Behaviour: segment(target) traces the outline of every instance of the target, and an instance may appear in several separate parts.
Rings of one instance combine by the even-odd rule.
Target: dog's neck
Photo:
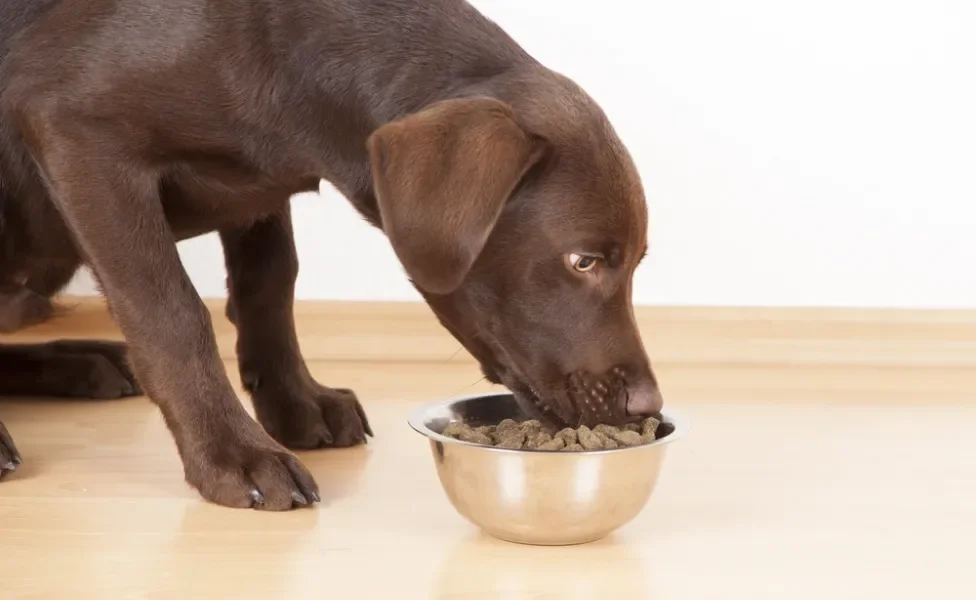
[[[373,192],[366,143],[368,136],[380,126],[445,99],[474,95],[500,96],[515,72],[542,68],[512,38],[468,4],[457,0],[431,0],[424,2],[385,0],[399,4],[396,11],[369,10],[370,3],[364,3],[360,15],[346,3],[337,11],[334,0],[306,0],[302,2],[269,4],[279,24],[269,41],[277,58],[276,72],[284,73],[283,89],[296,90],[286,109],[298,117],[292,131],[314,163],[315,175],[333,183],[373,225],[380,225]],[[400,29],[404,34],[389,35]]]

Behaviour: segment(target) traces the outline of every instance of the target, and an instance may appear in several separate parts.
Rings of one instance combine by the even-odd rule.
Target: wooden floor
[[[976,338],[961,339],[958,328],[944,327],[951,339],[939,347],[936,336],[917,335],[932,352],[912,351],[910,336],[896,339],[897,359],[888,351],[862,352],[860,360],[818,360],[798,337],[791,345],[807,351],[749,361],[730,353],[723,362],[712,347],[683,346],[684,357],[657,361],[668,404],[691,422],[691,434],[671,447],[660,484],[651,504],[634,522],[601,543],[571,548],[522,547],[489,539],[455,514],[440,490],[426,442],[407,427],[405,417],[418,403],[488,389],[469,360],[376,361],[315,360],[312,369],[323,382],[358,389],[378,435],[367,448],[302,454],[326,497],[317,509],[277,515],[208,506],[183,484],[180,463],[157,410],[145,399],[91,403],[13,400],[0,402],[0,416],[14,436],[26,462],[13,478],[0,484],[0,599],[230,598],[553,599],[639,598],[653,600],[867,598],[943,599],[976,597],[973,542],[976,537],[976,370],[972,362]],[[853,354],[859,336],[837,325],[824,328],[807,321],[798,329],[817,338],[823,358],[833,346]],[[752,339],[745,324],[734,329],[747,355],[771,340],[769,321],[757,321]],[[682,339],[707,340],[693,324],[686,337],[671,335],[670,348]],[[872,337],[863,341],[862,350],[883,347]]]

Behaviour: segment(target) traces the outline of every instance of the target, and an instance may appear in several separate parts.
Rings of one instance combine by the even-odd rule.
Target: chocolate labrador
[[[639,175],[604,113],[578,85],[538,63],[498,26],[461,0],[3,0],[0,13],[0,325],[7,332],[51,317],[52,300],[82,264],[91,266],[127,343],[64,341],[0,347],[0,395],[117,398],[145,393],[160,407],[184,464],[186,480],[208,500],[225,506],[283,510],[319,501],[317,483],[291,450],[362,444],[372,431],[355,393],[315,382],[299,350],[292,305],[298,266],[289,209],[291,195],[316,189],[323,178],[335,185],[367,221],[384,231],[410,279],[441,322],[479,362],[488,380],[508,386],[528,410],[562,423],[620,422],[659,411],[662,402],[632,311],[632,275],[647,248],[647,209]],[[228,270],[227,318],[236,325],[239,374],[255,405],[257,422],[241,406],[218,354],[210,316],[180,263],[177,241],[218,231]],[[0,426],[0,474],[14,470],[21,459],[6,429]]]

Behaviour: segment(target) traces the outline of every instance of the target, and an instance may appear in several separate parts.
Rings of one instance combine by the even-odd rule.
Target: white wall
[[[954,0],[680,0],[477,0],[473,3],[497,21],[541,61],[579,81],[603,106],[633,154],[648,191],[652,222],[652,252],[637,278],[637,301],[642,304],[824,305],[976,308],[976,63],[976,2]],[[364,225],[328,185],[321,195],[296,198],[297,235],[303,266],[298,292],[302,298],[416,300],[383,236]],[[212,236],[182,244],[183,256],[202,295],[223,295],[223,270],[219,244]],[[71,291],[91,292],[90,283],[81,277]]]

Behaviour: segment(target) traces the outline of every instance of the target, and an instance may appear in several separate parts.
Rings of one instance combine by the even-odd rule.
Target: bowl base
[[[577,540],[566,540],[552,541],[533,539],[520,539],[509,536],[482,528],[483,532],[491,537],[504,542],[527,546],[557,547],[564,546],[579,546],[597,542],[604,539],[610,535],[610,532],[603,533]]]

